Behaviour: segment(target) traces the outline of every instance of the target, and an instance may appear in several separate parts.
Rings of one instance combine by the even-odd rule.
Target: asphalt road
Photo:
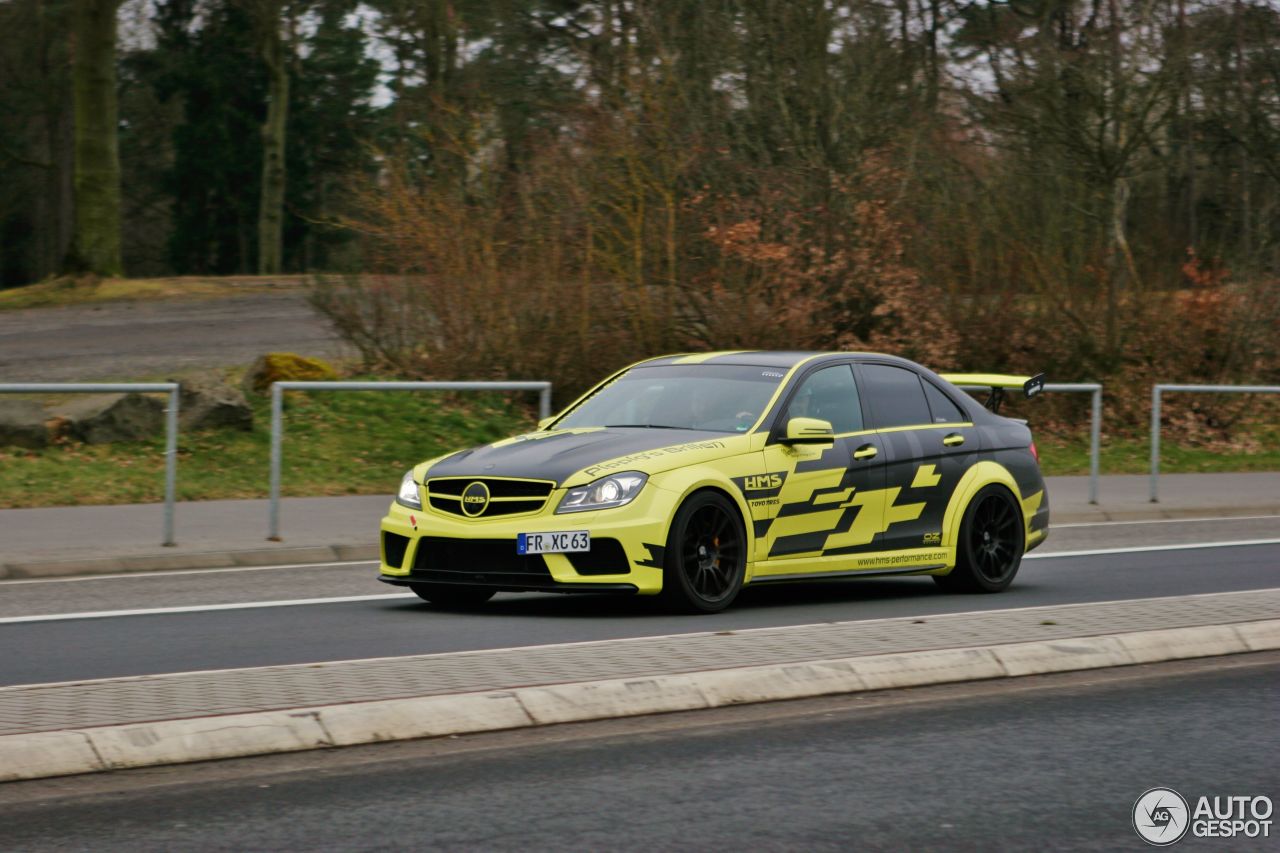
[[[1147,850],[1131,826],[1131,809],[1142,792],[1169,785],[1186,797],[1280,795],[1280,655],[1271,654],[709,711],[508,733],[14,784],[0,807],[0,849],[28,851],[465,850]],[[1277,849],[1275,823],[1270,839],[1184,839],[1175,849],[1216,851]]]
[[[672,616],[659,611],[652,600],[603,596],[503,595],[475,613],[444,612],[376,582],[370,564],[340,566],[1,583],[0,624],[0,685],[30,684],[148,674],[446,652],[618,638],[741,629],[1280,587],[1280,544],[1187,548],[1175,542],[1160,549],[1028,558],[1013,588],[997,596],[948,595],[924,578],[878,579],[748,588],[733,609],[711,617]],[[1141,548],[1164,537],[1180,540],[1188,533],[1185,525],[1129,525],[1074,529],[1089,544],[1128,541]],[[1205,524],[1202,534],[1228,540],[1257,539],[1273,529],[1274,518],[1246,523],[1264,526],[1242,530],[1242,522]],[[129,613],[163,607],[190,608],[175,612]],[[307,601],[282,607],[281,595]],[[95,619],[65,615],[99,610]],[[17,621],[43,614],[47,621]]]
[[[303,291],[258,294],[212,299],[116,302],[0,312],[0,373],[10,381],[39,382],[77,382],[169,376],[176,372],[200,368],[246,365],[264,352],[283,351],[332,358],[342,356],[342,346],[330,325],[311,308]]]

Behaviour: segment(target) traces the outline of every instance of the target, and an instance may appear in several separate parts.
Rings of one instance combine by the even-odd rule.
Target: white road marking
[[[287,569],[347,567],[358,566],[377,566],[378,560],[357,560],[355,561],[343,561],[256,566],[164,571],[150,571],[144,570],[126,573],[104,574],[68,577],[5,580],[0,582],[0,587],[11,585],[64,583],[122,579],[141,579],[171,576],[182,576],[262,571]]]
[[[405,594],[383,594],[379,595],[341,596],[322,598],[264,601],[157,608],[51,614],[0,618],[0,624],[6,624],[120,617],[175,614],[225,610],[251,609],[384,600],[405,599]],[[1269,545],[1280,544],[1280,539],[1260,539],[1227,542],[1192,543],[1168,545],[1088,550],[1025,555],[1024,559],[1047,559],[1063,557],[1079,557],[1163,551],[1190,550],[1257,545]]]
[[[1141,525],[1156,524],[1225,522],[1280,519],[1280,515],[1259,515],[1257,516],[1226,516],[1191,518],[1170,518],[1116,521],[1073,523],[1057,524],[1050,522],[1050,530],[1077,528]]]
[[[385,600],[406,600],[405,593],[302,599],[249,602],[139,609],[51,614],[0,618],[0,624],[6,624],[120,617],[178,614],[228,610],[252,609]]]
[[[1023,559],[1046,559],[1064,557],[1076,557],[1163,551],[1204,549],[1213,548],[1280,544],[1280,539],[1257,539],[1222,542],[1208,542],[1098,549],[1026,554]]]
[[[639,642],[655,640],[776,632],[848,624],[861,625],[969,616],[984,616],[992,614],[1092,607],[1110,604],[1135,604],[1172,599],[1192,599],[1280,592],[1278,587],[1221,592],[1060,604],[888,617],[866,620],[852,620],[794,625],[770,626],[722,631],[701,631],[543,644],[526,646],[489,648],[411,655],[332,660],[297,664],[277,664],[249,667],[174,672],[58,682],[11,685],[0,687],[0,692],[80,684],[94,684],[175,678],[209,673],[248,672],[278,669],[313,668],[322,666],[393,661],[408,658],[422,659],[482,655],[504,652],[552,649],[607,643]]]

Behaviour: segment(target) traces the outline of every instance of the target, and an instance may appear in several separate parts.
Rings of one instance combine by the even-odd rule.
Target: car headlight
[[[419,491],[411,470],[405,474],[401,482],[398,493],[396,498],[396,502],[409,508],[421,510],[422,506]]]
[[[568,490],[555,512],[562,513],[595,510],[622,506],[632,501],[638,494],[647,480],[647,475],[639,472],[625,472],[605,477],[586,485]]]

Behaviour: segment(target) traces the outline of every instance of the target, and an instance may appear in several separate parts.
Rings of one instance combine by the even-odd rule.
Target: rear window
[[[956,404],[939,389],[927,380],[922,380],[923,385],[934,423],[961,423],[970,420]]]
[[[934,422],[919,376],[912,371],[894,366],[875,364],[865,364],[860,367],[865,381],[865,395],[870,402],[875,428],[882,429],[903,426],[926,425]]]

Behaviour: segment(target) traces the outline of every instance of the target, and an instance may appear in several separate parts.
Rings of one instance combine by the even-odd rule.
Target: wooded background
[[[1047,370],[1055,381],[1104,380],[1126,390],[1113,399],[1121,418],[1137,419],[1149,381],[1276,381],[1280,359],[1280,6],[1264,0],[379,0],[0,0],[0,287],[67,273],[156,275],[327,272],[316,300],[372,363],[404,375],[547,377],[575,389],[613,365],[660,352],[706,347],[875,348],[916,357],[937,368]]]

